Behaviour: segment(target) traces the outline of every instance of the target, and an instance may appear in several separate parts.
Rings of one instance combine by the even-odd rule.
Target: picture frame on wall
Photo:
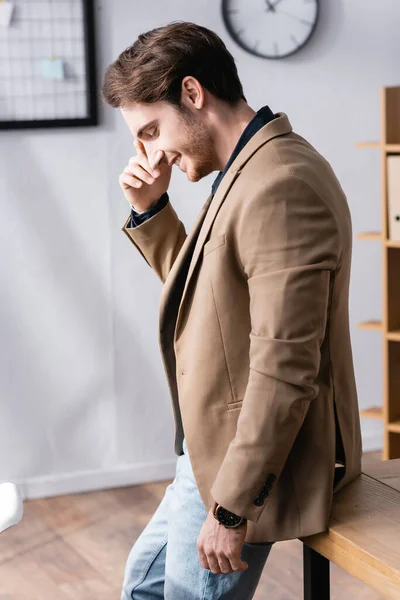
[[[98,124],[98,107],[96,70],[94,0],[15,0],[0,2],[0,129],[20,129],[93,126]]]

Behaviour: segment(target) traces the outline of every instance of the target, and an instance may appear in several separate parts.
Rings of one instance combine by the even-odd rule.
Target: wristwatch
[[[247,519],[239,516],[232,512],[227,510],[217,503],[215,503],[213,510],[213,515],[216,520],[221,524],[228,528],[234,528],[238,527],[243,524],[247,521]]]

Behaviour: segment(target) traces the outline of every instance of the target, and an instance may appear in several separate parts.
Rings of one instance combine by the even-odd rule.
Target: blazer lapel
[[[263,127],[253,136],[236,157],[231,166],[224,176],[214,196],[209,196],[177,256],[163,287],[160,303],[159,318],[159,331],[160,337],[166,334],[168,339],[173,341],[178,335],[178,331],[182,316],[185,299],[209,232],[216,216],[231,187],[244,166],[254,153],[265,143],[277,136],[288,133],[293,129],[285,113],[277,113],[278,116]]]
[[[175,335],[177,338],[185,298],[196,267],[198,265],[201,254],[209,232],[213,222],[229,190],[236,179],[240,175],[240,170],[238,166],[234,167],[232,163],[232,166],[225,174],[206,212],[205,217],[200,226],[200,230],[196,238],[193,253],[188,270],[182,294],[177,316]]]
[[[212,199],[210,194],[195,222],[190,232],[187,236],[178,254],[164,283],[161,294],[159,312],[159,330],[160,334],[166,334],[170,331],[172,322],[174,327],[178,307],[181,297],[185,280],[195,244],[200,228]]]

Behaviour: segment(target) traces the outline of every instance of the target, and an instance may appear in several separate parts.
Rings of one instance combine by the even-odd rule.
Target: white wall
[[[103,106],[102,125],[94,129],[0,132],[0,238],[1,264],[0,332],[1,340],[0,389],[0,479],[18,482],[27,497],[42,496],[173,477],[176,458],[173,449],[174,433],[172,411],[157,340],[158,308],[161,283],[121,230],[129,210],[118,184],[118,176],[134,151],[131,137],[118,111]],[[219,1],[155,0],[144,2],[102,0],[97,8],[99,73],[142,32],[173,20],[190,20],[212,28],[222,36],[235,58],[249,103],[255,110],[267,103],[273,111],[286,111],[296,131],[307,138],[331,162],[348,196],[353,217],[354,243],[350,307],[355,367],[361,408],[382,401],[381,334],[356,330],[357,321],[381,317],[381,257],[379,243],[357,241],[356,232],[380,228],[380,165],[377,151],[355,149],[355,141],[379,139],[380,86],[399,84],[400,3],[392,0],[327,0],[316,36],[300,54],[282,61],[269,61],[246,54],[229,38],[222,23]],[[175,170],[170,190],[171,201],[189,231],[207,195],[216,173],[197,184],[190,184],[183,173]],[[382,429],[377,422],[362,422],[364,450],[382,447]]]

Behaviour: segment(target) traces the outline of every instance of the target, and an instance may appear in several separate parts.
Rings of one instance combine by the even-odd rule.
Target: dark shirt
[[[223,171],[220,171],[212,185],[212,196],[214,196],[219,185],[223,177],[239,153],[255,133],[275,117],[275,116],[267,105],[257,111],[253,118],[248,124],[239,139]],[[131,214],[131,219],[129,227],[136,227],[151,217],[165,207],[169,199],[168,193],[166,191],[160,198],[148,211],[137,214],[132,207]]]

